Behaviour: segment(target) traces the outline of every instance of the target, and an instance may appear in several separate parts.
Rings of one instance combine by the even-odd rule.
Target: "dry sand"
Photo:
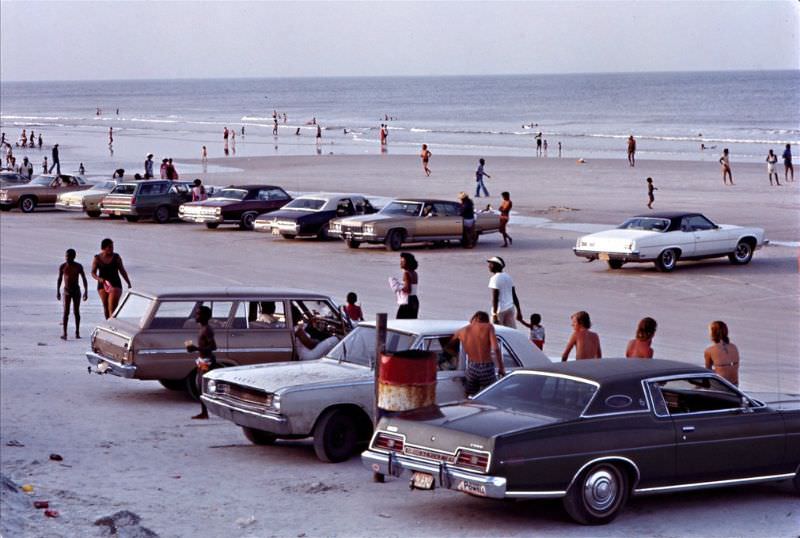
[[[252,447],[231,423],[215,418],[201,424],[189,420],[197,405],[153,383],[87,375],[84,355],[89,340],[60,342],[60,308],[55,299],[55,276],[65,248],[74,247],[87,269],[102,237],[113,237],[137,288],[156,290],[173,286],[234,284],[304,287],[328,293],[342,302],[347,291],[358,291],[367,316],[394,309],[385,277],[398,272],[398,255],[375,247],[352,250],[337,242],[287,241],[260,234],[182,224],[124,223],[44,210],[35,214],[3,213],[0,217],[0,461],[3,473],[19,484],[33,483],[36,499],[47,498],[62,515],[54,520],[27,506],[20,494],[3,490],[1,529],[5,536],[103,536],[106,528],[92,525],[96,519],[126,509],[142,517],[141,525],[163,536],[420,536],[552,535],[567,536],[797,535],[800,521],[795,499],[782,484],[632,500],[623,515],[611,526],[588,529],[570,524],[556,502],[489,502],[439,490],[431,493],[409,492],[404,481],[375,485],[356,459],[334,466],[318,462],[308,441],[282,442],[273,447]],[[621,355],[639,317],[650,314],[660,322],[654,345],[657,356],[701,363],[708,321],[723,318],[742,354],[741,383],[746,390],[784,391],[800,389],[798,274],[798,184],[769,188],[764,165],[734,166],[736,187],[723,187],[717,166],[709,155],[709,162],[641,162],[632,170],[623,159],[576,164],[574,160],[507,158],[488,158],[490,201],[496,207],[501,189],[511,191],[515,205],[510,227],[514,247],[501,250],[499,236],[484,237],[476,249],[411,247],[420,262],[422,318],[467,318],[474,310],[488,308],[486,257],[504,255],[526,313],[541,312],[547,332],[546,353],[559,356],[568,335],[570,313],[581,308],[590,311],[607,356]],[[720,223],[763,226],[769,239],[782,243],[757,251],[751,265],[734,267],[726,259],[683,263],[673,274],[658,274],[650,263],[612,272],[599,262],[587,263],[570,252],[579,231],[618,223],[629,215],[646,212],[645,176],[656,180],[656,210],[698,210]],[[435,156],[431,160],[432,177],[424,178],[418,158],[388,155],[367,157],[339,156],[221,159],[216,163],[241,168],[242,173],[200,176],[209,184],[269,182],[293,191],[357,191],[383,196],[433,196],[454,199],[458,191],[473,189],[476,158]],[[84,308],[84,335],[102,318],[94,290]],[[48,460],[50,453],[62,454],[62,462]]]

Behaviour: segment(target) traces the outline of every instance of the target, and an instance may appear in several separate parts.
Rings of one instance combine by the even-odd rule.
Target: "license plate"
[[[473,483],[465,480],[461,480],[457,485],[456,490],[469,494],[477,496],[481,496],[485,497],[487,494],[485,485]]]
[[[434,489],[434,479],[433,475],[426,473],[418,472],[414,472],[411,479],[411,484],[414,489],[429,490]]]
[[[271,231],[272,235],[276,236],[280,235],[280,232],[278,228],[273,227]]]
[[[610,257],[608,253],[600,253],[598,256],[598,258],[602,261],[609,261]]]

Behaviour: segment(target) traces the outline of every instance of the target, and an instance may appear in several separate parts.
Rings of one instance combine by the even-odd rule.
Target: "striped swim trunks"
[[[470,362],[467,367],[466,372],[466,381],[465,386],[467,395],[470,396],[475,394],[484,388],[496,381],[496,377],[494,364],[491,362],[476,363]]]

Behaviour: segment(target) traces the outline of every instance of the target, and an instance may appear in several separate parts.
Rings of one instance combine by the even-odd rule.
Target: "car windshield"
[[[477,396],[474,401],[513,411],[566,418],[579,416],[590,401],[597,390],[596,386],[585,381],[559,376],[530,372],[518,372],[502,379]]]
[[[663,232],[669,228],[670,223],[669,219],[644,217],[635,217],[627,220],[618,227],[620,229],[626,229],[650,231]]]
[[[119,184],[111,190],[111,194],[115,194],[130,195],[134,194],[136,188],[136,184]]]
[[[151,299],[131,292],[126,295],[113,318],[121,320],[143,327],[145,317],[154,301]]]
[[[386,215],[418,216],[422,207],[422,203],[416,202],[403,202],[393,201],[383,208],[379,213]]]
[[[47,186],[51,184],[54,179],[53,177],[45,176],[37,176],[30,181],[28,185],[43,185]]]
[[[365,366],[370,366],[375,356],[376,336],[374,327],[366,326],[358,326],[343,339],[326,357],[333,359],[358,364]],[[387,330],[386,350],[391,352],[409,349],[414,339],[414,335]]]
[[[116,182],[112,181],[102,181],[102,182],[95,184],[92,188],[92,190],[108,190],[113,189],[115,185],[116,187]]]
[[[244,200],[248,193],[248,191],[241,189],[234,189],[226,188],[214,193],[214,198],[222,198],[238,200]]]
[[[283,207],[283,209],[308,210],[317,211],[325,205],[326,201],[322,199],[314,198],[298,198],[293,200]]]

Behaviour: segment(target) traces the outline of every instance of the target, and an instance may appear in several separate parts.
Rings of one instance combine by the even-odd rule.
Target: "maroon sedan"
[[[277,210],[293,199],[281,187],[270,185],[242,185],[225,187],[206,200],[186,203],[179,207],[179,216],[183,221],[198,223],[205,223],[209,229],[215,229],[222,223],[238,224],[241,229],[253,230],[255,219],[257,215]]]

